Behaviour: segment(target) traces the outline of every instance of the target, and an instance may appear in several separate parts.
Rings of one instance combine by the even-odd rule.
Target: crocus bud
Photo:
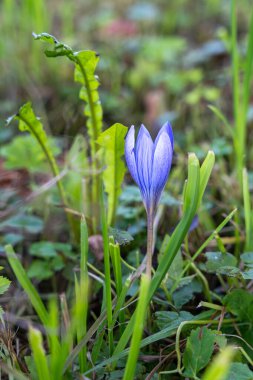
[[[135,141],[135,130],[134,126],[131,127],[126,137],[125,144],[125,157],[128,168],[134,180],[140,189],[142,198],[148,215],[152,214],[153,215],[157,207],[163,190],[167,181],[171,167],[174,143],[173,132],[170,124],[167,121],[160,130],[154,143],[147,129],[142,125],[138,134],[136,144]]]

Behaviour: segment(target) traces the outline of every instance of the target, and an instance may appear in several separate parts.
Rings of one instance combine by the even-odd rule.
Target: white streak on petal
[[[151,137],[147,129],[142,125],[139,132],[137,139],[135,152],[136,160],[137,171],[140,184],[140,189],[145,203],[147,208],[150,206],[150,193],[152,177],[153,161],[153,147],[154,145]]]
[[[165,185],[167,181],[171,166],[173,153],[173,148],[171,143],[171,139],[167,131],[163,131],[159,136],[159,137],[156,141],[156,146],[155,146],[153,166],[152,181],[151,191],[155,206],[158,204],[161,194]]]
[[[166,122],[162,127],[159,132],[155,140],[155,148],[157,144],[162,133],[164,133],[164,132],[168,134],[171,142],[172,150],[174,149],[174,142],[173,131],[171,126],[169,122]]]

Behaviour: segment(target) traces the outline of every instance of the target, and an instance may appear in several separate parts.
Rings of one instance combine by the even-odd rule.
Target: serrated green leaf
[[[75,67],[75,73],[74,75],[75,81],[81,83],[83,86],[80,91],[80,99],[84,100],[87,103],[84,109],[84,114],[88,117],[87,123],[88,133],[90,137],[90,142],[92,151],[96,153],[96,141],[100,134],[102,129],[102,118],[103,114],[98,92],[99,82],[97,77],[95,74],[95,70],[99,60],[99,56],[95,51],[85,50],[86,51],[75,52],[74,56],[76,64]]]
[[[116,123],[100,135],[97,141],[99,145],[104,148],[104,156],[106,168],[103,172],[103,179],[105,187],[105,190],[108,195],[108,224],[111,225],[114,220],[118,199],[121,192],[121,185],[124,177],[125,171],[125,165],[122,159],[124,152],[124,139],[127,132],[127,127],[119,123]]]
[[[31,102],[27,102],[21,107],[18,112],[11,120],[19,120],[19,129],[22,131],[27,131],[33,135],[39,143],[50,164],[54,169],[54,174],[59,174],[59,171],[53,155],[51,146],[48,138],[42,124],[39,119],[34,113],[32,107]]]
[[[11,281],[6,278],[2,276],[0,276],[0,293],[1,295],[5,293],[8,289],[11,282]]]
[[[183,362],[185,369],[184,374],[186,377],[195,378],[200,370],[204,368],[208,363],[210,359],[213,352],[214,347],[215,337],[214,332],[206,327],[201,328],[199,327],[191,332],[190,336],[188,337],[185,350],[183,356]]]
[[[87,118],[87,128],[90,139],[91,153],[91,167],[93,176],[91,185],[91,189],[89,203],[94,205],[99,203],[99,191],[100,183],[97,174],[100,168],[98,164],[98,154],[97,156],[98,148],[96,142],[102,130],[102,124],[103,112],[98,92],[99,82],[97,77],[95,74],[95,70],[99,60],[98,54],[94,51],[90,51],[88,50],[76,52],[66,45],[57,40],[54,36],[43,33],[40,35],[34,35],[35,39],[39,39],[54,44],[54,49],[45,51],[45,54],[49,57],[66,56],[75,63],[75,73],[74,77],[76,81],[82,84],[80,92],[80,99],[85,100],[84,114]],[[99,217],[98,212],[92,217],[93,230],[96,230],[97,220]]]
[[[45,56],[50,57],[67,56],[69,59],[74,60],[74,53],[72,49],[67,45],[59,41],[53,36],[47,33],[45,33],[37,34],[33,33],[33,36],[35,40],[40,40],[51,44],[55,46],[53,50],[45,50]]]

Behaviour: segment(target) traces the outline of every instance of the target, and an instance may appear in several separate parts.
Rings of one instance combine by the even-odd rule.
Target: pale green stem
[[[151,278],[152,265],[153,245],[153,237],[154,219],[153,212],[147,212],[147,246],[146,265],[146,273],[149,279]]]

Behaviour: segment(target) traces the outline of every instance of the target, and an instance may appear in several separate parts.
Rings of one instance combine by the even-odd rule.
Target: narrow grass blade
[[[141,339],[143,332],[146,314],[148,302],[148,293],[149,289],[150,281],[149,277],[144,274],[142,276],[140,290],[139,298],[136,310],[135,317],[133,333],[130,348],[129,354],[124,374],[123,380],[130,380],[134,379],[135,370],[139,352]]]
[[[243,84],[243,91],[244,119],[244,123],[248,122],[247,121],[247,115],[249,103],[250,93],[250,86],[252,77],[253,61],[253,12],[252,10],[250,24],[248,36],[248,42],[246,54],[246,61],[244,77]]]
[[[102,231],[103,239],[104,261],[105,284],[106,294],[106,300],[107,320],[108,328],[109,348],[110,354],[112,354],[113,348],[113,332],[111,328],[112,324],[112,311],[111,280],[110,265],[109,242],[108,230],[104,198],[103,189],[101,185],[100,195],[101,215]]]
[[[43,342],[41,332],[31,327],[29,331],[29,342],[31,347],[34,360],[39,380],[50,380],[54,379],[50,376],[47,360],[43,346]]]
[[[40,319],[43,325],[47,327],[48,319],[48,314],[46,309],[38,293],[28,277],[26,272],[15,253],[11,245],[5,245],[5,249],[9,263],[16,277],[20,284],[23,288],[32,304]]]
[[[241,98],[240,89],[240,79],[239,56],[237,42],[237,27],[236,4],[236,0],[231,0],[231,44],[232,66],[233,90],[233,101],[234,121],[235,125],[234,142],[234,146],[236,162],[235,161],[237,172],[238,177],[240,180],[240,186],[242,183],[242,172],[244,160],[244,156],[245,150],[244,148],[245,144],[245,124],[242,117],[241,112],[240,102]]]
[[[252,251],[253,247],[253,222],[251,206],[251,202],[249,188],[248,174],[246,169],[244,169],[243,172],[243,193],[244,207],[245,221],[246,237],[245,246],[244,250],[247,252],[248,251]]]
[[[201,166],[200,171],[200,182],[199,197],[199,201],[198,206],[199,206],[202,200],[205,190],[211,174],[215,161],[215,155],[213,151],[209,151],[204,161]]]
[[[88,240],[88,231],[86,221],[84,217],[82,217],[80,226],[81,228],[81,248],[80,271],[80,283],[76,278],[75,285],[75,291],[76,295],[75,304],[75,315],[74,315],[77,333],[77,343],[81,342],[87,331],[88,297]],[[82,349],[79,353],[79,364],[81,373],[85,372],[87,365],[87,348],[85,344]]]
[[[208,107],[217,117],[224,125],[226,128],[229,134],[229,135],[233,137],[234,133],[234,131],[231,126],[229,122],[223,113],[216,107],[212,105],[208,105]]]

